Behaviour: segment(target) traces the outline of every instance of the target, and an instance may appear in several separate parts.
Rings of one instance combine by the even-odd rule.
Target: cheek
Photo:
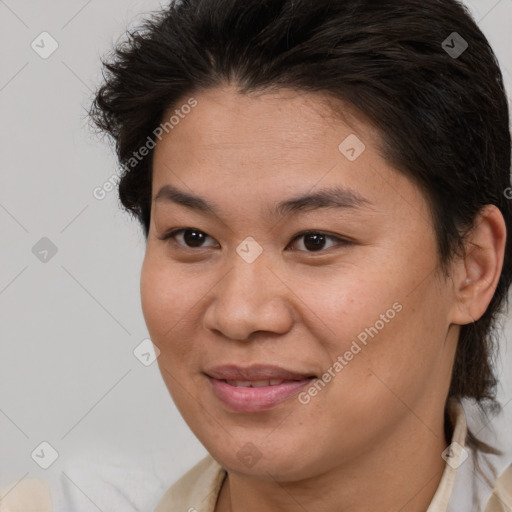
[[[202,280],[195,280],[191,274],[180,272],[176,265],[170,265],[166,258],[148,248],[141,270],[140,289],[142,310],[148,331],[153,342],[160,350],[158,361],[161,369],[165,368],[174,375],[184,375],[197,359],[197,355],[202,349],[200,342],[192,343],[193,338],[197,338],[196,333],[200,325],[199,311],[201,306],[200,300],[209,288]],[[163,373],[164,379],[169,378]]]
[[[444,355],[445,325],[442,318],[442,301],[432,289],[427,287],[418,296],[393,294],[381,303],[380,309],[375,303],[369,311],[373,314],[364,316],[366,325],[362,325],[352,338],[361,349],[356,355],[347,354],[351,359],[344,371],[345,382],[339,381],[340,390],[346,385],[362,404],[369,401],[377,408],[395,401],[397,396],[407,403],[415,403],[432,384],[432,379],[439,380],[444,374]]]
[[[185,316],[190,307],[188,297],[193,286],[185,286],[186,280],[185,276],[181,276],[174,266],[170,265],[166,259],[155,250],[148,246],[141,270],[140,287],[142,311],[149,330],[162,339],[166,332],[171,333],[173,329],[179,328],[178,321]]]
[[[159,267],[151,256],[149,249],[147,250],[141,270],[140,287],[141,303],[143,315],[147,326],[153,341],[160,345],[160,339],[164,331],[166,320],[166,305],[170,299],[167,295],[168,291],[163,274],[159,269]]]
[[[305,305],[303,319],[308,318],[314,323],[316,332],[318,326],[325,334],[317,332],[323,338],[330,354],[333,358],[345,352],[349,347],[352,340],[362,333],[380,319],[380,315],[389,311],[388,317],[395,317],[395,311],[392,306],[400,296],[399,289],[400,284],[395,281],[389,281],[382,277],[389,274],[380,270],[375,266],[370,267],[354,265],[333,271],[324,277],[313,276],[301,282],[301,287],[295,292]]]
[[[416,262],[416,266],[403,267],[399,261],[392,265],[388,261],[387,265],[360,265],[331,276],[331,279],[305,281],[301,297],[311,311],[308,315],[317,326],[324,325],[328,328],[323,342],[332,362],[343,356],[347,366],[341,373],[361,390],[367,390],[368,386],[384,387],[372,375],[371,369],[394,389],[424,380],[438,363],[446,328],[442,312],[446,307],[442,292],[430,278],[417,285],[425,273],[424,267]]]

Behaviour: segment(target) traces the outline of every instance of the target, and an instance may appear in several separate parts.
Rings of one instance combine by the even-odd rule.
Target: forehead
[[[277,148],[293,150],[316,145],[321,138],[328,144],[331,132],[345,131],[362,135],[373,145],[377,146],[381,143],[379,134],[364,115],[349,104],[327,94],[306,92],[289,89],[269,90],[247,93],[242,93],[234,86],[224,86],[200,91],[193,95],[197,105],[179,119],[174,115],[190,98],[184,97],[166,111],[163,117],[164,122],[172,117],[179,122],[172,129],[173,137],[176,143],[188,143],[192,134],[194,146],[207,146],[212,150],[217,149],[225,151],[239,148],[245,144],[273,146]],[[285,148],[280,145],[286,143]]]
[[[354,110],[332,102],[330,98],[316,94],[286,90],[256,94],[242,94],[232,88],[218,88],[193,94],[196,104],[156,145],[153,163],[153,199],[160,194],[160,199],[177,197],[176,192],[189,193],[193,191],[207,202],[230,205],[236,210],[255,203],[267,202],[266,211],[280,213],[285,199],[294,200],[310,191],[343,189],[385,211],[403,195],[415,202],[419,191],[406,177],[388,164],[380,154],[380,135],[362,116],[358,117]],[[168,110],[164,119],[180,108],[178,103]],[[161,191],[167,185],[172,186],[173,190]]]

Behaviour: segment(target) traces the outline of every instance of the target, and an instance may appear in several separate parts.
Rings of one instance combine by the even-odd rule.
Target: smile
[[[306,378],[299,380],[281,380],[275,379],[252,381],[227,381],[208,377],[214,395],[225,405],[233,411],[242,412],[258,412],[268,410],[275,407],[279,404],[299,393],[304,387],[308,386],[314,377]]]

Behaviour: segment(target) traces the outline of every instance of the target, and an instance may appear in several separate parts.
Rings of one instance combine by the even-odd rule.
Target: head
[[[410,411],[422,410],[424,428],[433,428],[449,397],[473,399],[480,404],[495,404],[496,379],[491,365],[497,339],[493,330],[505,303],[512,276],[512,246],[505,233],[512,229],[512,203],[505,192],[510,185],[511,144],[508,107],[500,70],[489,44],[464,7],[456,0],[320,0],[245,0],[182,0],[153,15],[140,30],[131,33],[105,64],[106,76],[90,111],[96,125],[113,137],[123,170],[119,186],[120,201],[141,223],[147,243],[141,278],[142,307],[151,338],[160,350],[159,365],[168,388],[183,417],[205,447],[228,467],[240,470],[244,465],[236,451],[253,442],[263,459],[250,471],[304,477],[340,459],[351,460],[376,443],[385,443],[395,429],[410,430],[419,418]],[[315,378],[298,398],[258,412],[235,412],[216,398],[208,376],[216,365],[257,363],[277,365]],[[298,457],[296,446],[309,446],[312,435],[318,441]],[[461,37],[469,46],[458,56],[450,48],[463,49]],[[332,206],[335,198],[345,206]]]

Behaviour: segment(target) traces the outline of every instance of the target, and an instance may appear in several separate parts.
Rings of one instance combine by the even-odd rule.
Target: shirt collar
[[[448,417],[453,427],[453,433],[451,443],[443,453],[441,457],[446,461],[444,470],[439,485],[429,506],[426,512],[446,512],[452,495],[458,468],[462,467],[468,458],[470,452],[465,448],[467,433],[467,422],[464,410],[460,401],[454,398],[449,398],[447,404],[447,409]]]

